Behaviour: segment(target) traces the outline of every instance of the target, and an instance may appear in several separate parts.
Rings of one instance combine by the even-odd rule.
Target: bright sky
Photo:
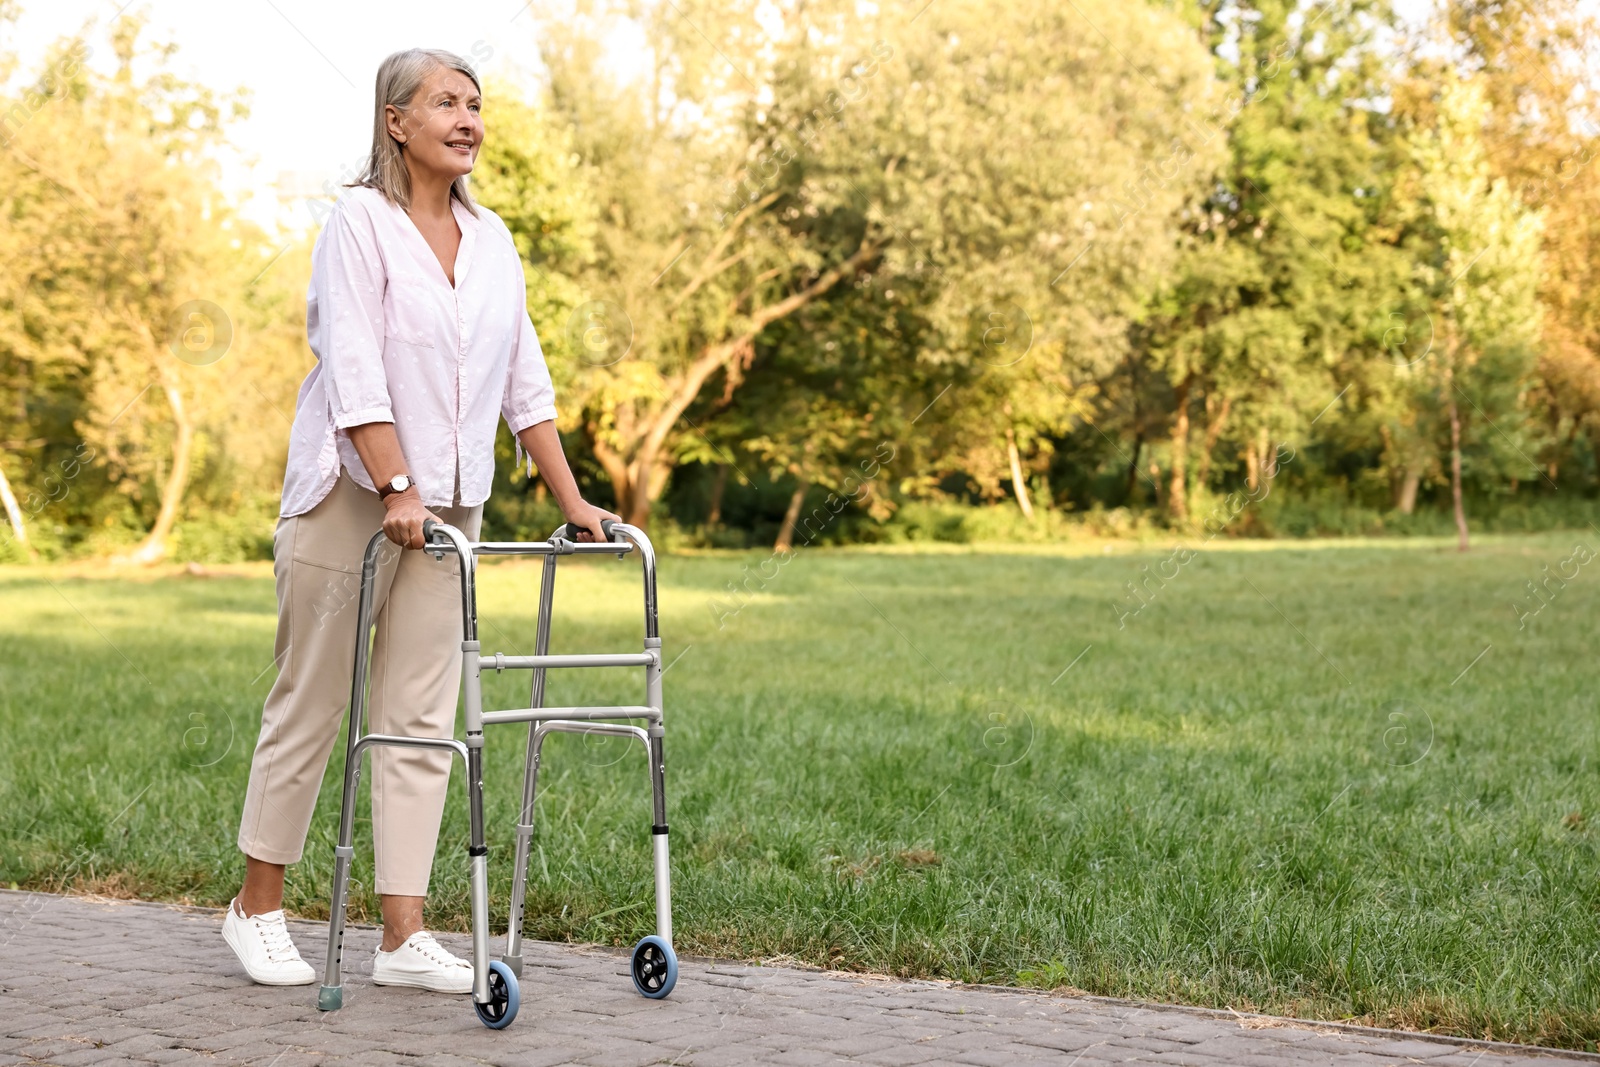
[[[229,137],[241,152],[226,165],[225,183],[240,196],[253,196],[246,213],[260,222],[310,223],[303,201],[286,206],[279,201],[280,174],[296,174],[285,186],[311,196],[323,182],[357,170],[365,158],[371,138],[373,79],[379,62],[391,52],[413,46],[440,47],[468,57],[482,77],[499,77],[526,84],[537,68],[534,21],[525,9],[528,2],[549,6],[550,0],[460,0],[454,3],[393,0],[132,0],[127,10],[149,16],[144,41],[173,41],[180,46],[172,64],[177,73],[220,90],[249,89],[251,117],[230,127]],[[26,73],[35,72],[48,44],[93,19],[103,31],[123,0],[24,0],[14,45]],[[95,68],[110,68],[114,62],[103,34],[91,34]]]

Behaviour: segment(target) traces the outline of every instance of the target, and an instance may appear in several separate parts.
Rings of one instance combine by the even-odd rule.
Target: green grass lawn
[[[681,953],[803,961],[840,968],[1042,986],[1589,1048],[1600,1038],[1600,944],[1595,636],[1600,572],[1585,567],[1520,629],[1514,605],[1595,533],[1485,540],[1463,557],[1439,542],[1215,545],[1178,568],[1167,550],[804,552],[719,629],[712,603],[760,555],[676,555],[661,564],[676,942]],[[228,901],[243,871],[233,840],[272,655],[273,591],[269,574],[136,579],[0,570],[0,882],[217,904]],[[547,745],[528,932],[538,937],[625,944],[652,929],[647,776],[641,751],[559,735]],[[555,623],[555,651],[634,650],[639,636],[638,567],[605,559],[562,564]],[[487,787],[494,911],[503,925],[524,730],[498,726],[489,732]],[[531,652],[538,565],[485,566],[479,598],[486,650]],[[290,871],[289,908],[325,917],[342,747],[331,764],[304,861]],[[458,769],[434,875],[430,923],[466,927],[465,812]],[[550,702],[633,702],[641,692],[635,671],[556,673]],[[1147,568],[1176,574],[1136,616],[1112,609]],[[367,837],[359,836],[353,914],[375,914]],[[494,707],[525,703],[526,673],[486,676]]]

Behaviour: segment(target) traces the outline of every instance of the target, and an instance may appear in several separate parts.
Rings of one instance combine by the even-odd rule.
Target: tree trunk
[[[1231,410],[1232,398],[1225,396],[1215,413],[1211,416],[1211,395],[1207,395],[1207,410],[1210,417],[1205,430],[1203,448],[1199,460],[1197,475],[1197,485],[1203,490],[1208,486],[1212,465],[1213,451]]]
[[[1578,417],[1572,417],[1559,456],[1553,457],[1549,464],[1548,471],[1549,485],[1553,493],[1559,470],[1559,459],[1571,454],[1572,448],[1582,420]]]
[[[1420,467],[1408,466],[1405,470],[1396,495],[1396,507],[1401,514],[1410,515],[1414,513],[1422,472]]]
[[[618,509],[630,524],[645,528],[654,502],[670,476],[672,450],[669,438],[708,380],[719,370],[726,370],[734,361],[751,357],[755,342],[767,325],[784,319],[832,289],[842,279],[853,277],[877,257],[885,244],[864,238],[854,254],[823,272],[795,292],[744,317],[748,327],[739,335],[705,345],[682,373],[662,392],[663,406],[637,420],[616,418],[616,430],[622,442],[620,452],[596,441],[596,454],[617,492]],[[698,276],[692,287],[704,280]],[[634,402],[622,401],[619,407]]]
[[[0,500],[3,504],[11,528],[18,543],[25,547],[29,547],[28,539],[23,514],[2,467],[0,467]]]
[[[652,453],[648,466],[640,462],[638,472],[634,473],[632,505],[628,512],[634,517],[626,521],[642,529],[646,529],[656,501],[660,499],[664,487],[672,472],[672,463],[662,458],[666,453]]]
[[[1448,411],[1451,434],[1451,481],[1454,515],[1458,533],[1458,550],[1464,552],[1469,550],[1469,537],[1463,502],[1460,436],[1461,423],[1452,385],[1447,374],[1446,381],[1448,392]]]
[[[192,449],[193,427],[187,416],[180,390],[174,385],[165,383],[163,387],[173,413],[175,436],[172,455],[172,468],[162,493],[161,507],[154,525],[145,538],[129,557],[130,562],[145,564],[158,562],[166,555],[166,540],[173,530],[186,487]]]
[[[1142,431],[1136,435],[1133,452],[1127,467],[1123,499],[1123,506],[1131,504],[1137,483],[1139,468],[1139,462],[1143,444]],[[1596,445],[1597,463],[1600,463],[1600,445]]]
[[[1254,440],[1247,440],[1245,452],[1246,477],[1248,490],[1253,493],[1258,489],[1260,482],[1260,462]]]
[[[1172,443],[1171,477],[1168,495],[1168,512],[1173,521],[1180,523],[1187,520],[1187,454],[1190,425],[1188,409],[1189,397],[1193,379],[1192,375],[1185,377],[1176,389],[1176,409],[1171,439]]]
[[[1250,486],[1251,490],[1261,488],[1269,493],[1272,489],[1272,480],[1278,477],[1278,451],[1272,448],[1272,432],[1263,426],[1256,433],[1256,485]]]
[[[1379,435],[1382,442],[1381,461],[1387,474],[1391,495],[1391,508],[1398,507],[1400,484],[1393,461],[1397,454],[1394,444],[1393,437],[1387,425],[1380,424],[1378,428]]]
[[[1275,450],[1271,448],[1270,432],[1267,426],[1261,426],[1258,431],[1257,448],[1259,460],[1260,480],[1270,490],[1270,484],[1274,479],[1277,473],[1277,455]]]
[[[1591,416],[1588,421],[1586,432],[1590,442],[1591,452],[1594,460],[1597,477],[1597,482],[1600,482],[1600,418]]]
[[[1563,416],[1560,408],[1552,396],[1548,405],[1551,441],[1561,442],[1562,436],[1560,432]],[[1552,484],[1557,480],[1560,456],[1565,450],[1564,443],[1551,446],[1551,454],[1546,466],[1548,480]],[[1512,479],[1511,491],[1515,493],[1517,487],[1516,480]],[[1578,420],[1572,419],[1575,428]],[[1567,443],[1572,439],[1568,434]]]
[[[612,486],[617,510],[624,522],[646,530],[654,498],[650,491],[655,464],[653,452],[648,455],[636,455],[631,459],[624,459],[597,433],[598,429],[592,422],[589,427],[593,454],[605,473]]]
[[[789,551],[792,547],[794,534],[800,511],[809,488],[809,481],[801,479],[790,499],[774,548],[775,553]]]
[[[599,433],[599,428],[592,420],[588,425],[592,452],[612,486],[616,509],[626,523],[637,525],[627,511],[633,498],[629,464],[607,442]]]
[[[650,514],[653,507],[653,499],[649,491],[649,471],[653,468],[655,457],[652,449],[647,453],[642,449],[629,466],[630,495],[625,499],[623,510],[625,521],[641,529],[647,529]]]
[[[1032,519],[1034,514],[1020,463],[1020,458],[1013,428],[1007,425],[1006,432],[1007,455],[1014,492],[1020,508],[1025,517]]]
[[[712,485],[709,509],[706,522],[708,527],[717,527],[721,521],[722,504],[728,476],[728,464],[718,464]]]

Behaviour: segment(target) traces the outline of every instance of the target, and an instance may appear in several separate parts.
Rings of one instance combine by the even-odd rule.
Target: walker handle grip
[[[577,543],[578,534],[587,529],[569,521],[557,531],[555,536]],[[602,532],[608,542],[615,540],[613,529],[617,524],[617,520],[607,519],[602,519],[600,524]]]
[[[422,528],[422,533],[425,543],[430,543],[433,539],[433,532],[440,524],[430,518],[423,521]]]

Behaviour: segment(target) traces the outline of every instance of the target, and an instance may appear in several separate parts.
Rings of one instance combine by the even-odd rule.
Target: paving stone
[[[1080,1052],[1084,1049],[1108,1044],[1109,1040],[1105,1035],[1087,1031],[1072,1031],[1063,1029],[1056,1032],[1017,1034],[1013,1039],[1020,1043],[1066,1052]],[[987,1040],[991,1044],[1001,1035],[987,1034]],[[983,1047],[979,1045],[967,1047]]]
[[[767,1046],[751,1044],[730,1044],[710,1048],[694,1050],[678,1062],[687,1067],[747,1067],[752,1064],[764,1064],[781,1054],[780,1050]],[[680,982],[682,976],[680,967]]]
[[[81,1067],[81,1065],[103,1062],[107,1057],[117,1055],[98,1046],[78,1043],[72,1050],[54,1053],[48,1059],[48,1063],[55,1067]]]
[[[354,926],[347,933],[342,1011],[318,1012],[314,987],[273,988],[252,985],[220,937],[220,911],[0,892],[0,924],[9,938],[0,948],[0,1036],[0,1063],[254,1064],[263,1067],[521,1067],[677,1065],[681,1067],[807,1067],[851,1063],[890,1067],[1009,1067],[1161,1063],[1213,1067],[1374,1067],[1416,1062],[1442,1067],[1553,1067],[1600,1058],[1534,1058],[1539,1050],[1491,1049],[1469,1042],[1440,1042],[1154,1005],[1144,1006],[932,982],[898,982],[849,973],[682,961],[678,986],[666,1001],[648,1001],[632,992],[625,954],[598,947],[525,943],[521,1017],[504,1032],[481,1027],[467,998],[372,986],[369,967],[378,932]],[[315,965],[323,956],[327,924],[291,921],[291,932],[303,955]],[[458,954],[468,954],[468,938],[445,934],[440,940]]]
[[[1480,1062],[1483,1054],[1480,1050],[1471,1050],[1457,1049],[1452,1051],[1447,1046],[1445,1055],[1433,1057],[1424,1061],[1430,1067],[1473,1067]],[[1558,1060],[1552,1060],[1548,1063],[1553,1065],[1562,1063]]]
[[[1159,1054],[1164,1057],[1168,1055],[1188,1052],[1195,1049],[1197,1042],[1184,1042],[1149,1034],[1128,1034],[1115,1037],[1108,1042],[1109,1047],[1140,1050]]]
[[[10,1030],[5,1034],[9,1038],[29,1040],[42,1038],[46,1039],[58,1037],[67,1032],[73,1025],[71,1020],[64,1018],[45,1021],[36,1016],[28,1021],[32,1024],[25,1027]]]
[[[596,1050],[583,1057],[581,1062],[596,1067],[648,1067],[653,1064],[666,1063],[678,1056],[679,1051],[657,1046],[645,1040],[613,1039],[596,1043]]]
[[[859,1057],[869,1053],[897,1047],[903,1042],[887,1031],[851,1033],[841,1027],[838,1031],[843,1036],[816,1040],[810,1043],[810,1047],[845,1057]]]
[[[18,1050],[24,1058],[48,1062],[57,1056],[82,1050],[88,1047],[85,1042],[62,1039],[37,1039]]]
[[[950,1055],[956,1062],[974,1067],[1012,1067],[1025,1064],[1070,1062],[1072,1058],[1062,1053],[1037,1046],[1010,1043],[997,1038],[988,1050],[973,1050]],[[1081,1052],[1077,1062],[1083,1062]]]
[[[841,1064],[847,1065],[857,1061],[846,1060],[832,1054],[803,1049],[796,1049],[777,1054],[769,1059],[767,1063],[784,1067],[834,1067]]]
[[[940,1057],[943,1052],[928,1045],[902,1042],[897,1045],[852,1057],[853,1062],[876,1064],[880,1067],[912,1067]]]
[[[251,1067],[318,1067],[327,1062],[325,1058],[314,1052],[298,1049],[287,1049],[265,1059],[251,1059],[241,1056],[238,1051],[230,1051],[220,1058],[224,1062],[253,1065]],[[414,1060],[413,1067],[419,1067]]]
[[[519,1048],[500,1048],[485,1052],[475,1051],[471,1054],[473,1058],[496,1067],[558,1067],[558,1065],[575,1063],[583,1053],[576,1049],[557,1045],[548,1047],[523,1045]]]
[[[178,1063],[195,1063],[210,1058],[193,1050],[178,1048],[167,1048],[140,1054],[140,1058],[150,1062],[161,1064]]]

